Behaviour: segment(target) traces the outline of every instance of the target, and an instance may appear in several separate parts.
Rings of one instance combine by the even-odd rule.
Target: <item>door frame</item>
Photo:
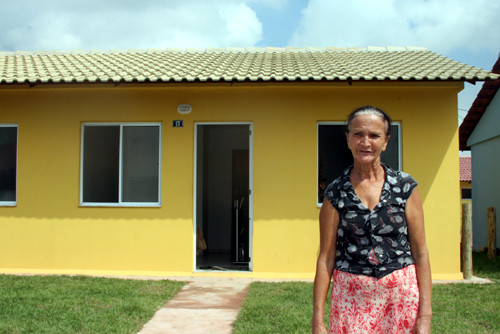
[[[196,260],[196,238],[197,216],[197,169],[198,160],[197,162],[198,144],[198,126],[209,125],[227,126],[228,125],[249,125],[249,148],[248,146],[249,154],[249,248],[250,260],[248,264],[249,269],[248,272],[253,272],[253,193],[254,195],[253,186],[253,122],[229,122],[194,122],[194,136],[193,169],[193,272],[205,272],[208,270],[198,270]]]

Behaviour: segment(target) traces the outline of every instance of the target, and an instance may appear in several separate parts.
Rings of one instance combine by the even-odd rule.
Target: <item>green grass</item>
[[[310,325],[312,314],[312,283],[300,282],[269,283],[265,282],[255,282],[250,285],[248,295],[244,302],[243,306],[239,313],[236,321],[233,325],[234,329],[234,334],[245,333],[311,333]],[[328,318],[329,307],[325,312],[325,319]]]
[[[137,333],[142,327],[166,301],[174,296],[185,283],[165,280],[155,281],[148,281],[72,276],[20,276],[0,275],[0,333],[10,334],[31,333],[55,333],[59,334],[70,333]]]
[[[143,281],[102,278],[58,276],[18,276],[0,275],[0,334],[41,333],[137,333],[148,320],[152,317],[156,310],[177,293],[185,283],[165,280],[159,281]],[[474,275],[492,280],[494,284],[459,284],[437,285],[433,286],[433,333],[500,333],[500,258],[493,262],[488,260],[486,254],[473,253]],[[310,321],[312,314],[312,283],[300,282],[270,283],[256,282],[250,286],[248,295],[234,325],[234,333],[310,333]],[[325,324],[328,320],[329,306],[328,300],[325,311]]]
[[[473,259],[475,276],[492,279],[493,284],[457,284],[433,285],[433,308],[432,333],[500,333],[500,258],[493,262],[488,260],[486,254],[474,253]],[[234,325],[236,334],[249,333],[311,333],[310,322],[312,314],[312,294],[313,284],[300,282],[272,283],[257,282],[251,284],[248,295]],[[328,300],[325,311],[325,324],[327,324],[329,308]]]
[[[473,265],[474,276],[488,278],[495,283],[491,284],[459,284],[437,285],[433,287],[433,320],[432,327],[434,333],[500,333],[500,257],[493,261],[488,260],[487,255],[482,253],[473,253]]]

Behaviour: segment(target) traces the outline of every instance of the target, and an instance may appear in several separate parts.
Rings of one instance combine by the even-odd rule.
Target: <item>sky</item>
[[[490,70],[497,59],[500,51],[500,0],[18,0],[12,1],[0,0],[0,51],[27,51],[120,50],[158,48],[265,47],[321,47],[420,46],[466,64]],[[474,85],[466,83],[465,88],[458,96],[459,121],[464,117],[481,87],[481,83]]]

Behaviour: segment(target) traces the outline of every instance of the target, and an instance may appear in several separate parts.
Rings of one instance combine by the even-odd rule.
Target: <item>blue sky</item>
[[[98,50],[163,48],[250,47],[256,46],[263,47],[310,47],[422,46],[448,57],[470,65],[490,70],[498,57],[500,50],[500,0],[139,0],[17,0],[0,2],[2,17],[0,24],[0,51]],[[472,85],[466,82],[464,91],[459,94],[459,117],[464,117],[482,84]]]

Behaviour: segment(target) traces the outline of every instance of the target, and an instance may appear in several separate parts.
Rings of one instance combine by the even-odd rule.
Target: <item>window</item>
[[[462,188],[461,190],[462,200],[471,200],[472,198],[472,189],[470,188]]]
[[[342,174],[343,170],[353,163],[351,151],[348,148],[345,134],[346,128],[346,123],[336,122],[318,122],[318,190],[317,203],[320,204],[323,200],[323,194],[324,188],[336,178]],[[391,128],[391,136],[386,151],[381,154],[382,161],[397,170],[401,168],[400,149],[400,124],[392,121]]]
[[[160,206],[161,136],[161,128],[159,124],[84,124],[82,130],[81,205],[124,206]]]
[[[0,205],[3,206],[16,205],[17,171],[17,145],[18,129],[17,125],[0,124]]]

